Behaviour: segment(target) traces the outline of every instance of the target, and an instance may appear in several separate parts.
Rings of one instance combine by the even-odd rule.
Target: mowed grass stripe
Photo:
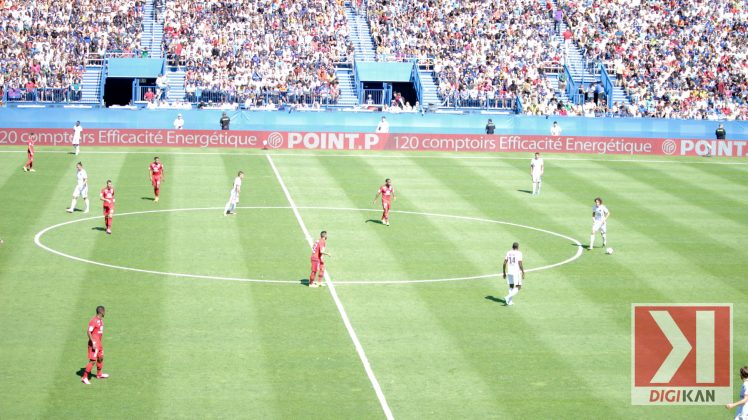
[[[37,173],[23,173],[20,168],[26,160],[17,165],[18,154],[0,155],[0,159],[18,171],[0,189],[0,194],[6,207],[0,233],[5,242],[0,248],[0,331],[4,342],[0,349],[0,376],[6,379],[0,383],[0,413],[10,417],[42,416],[44,409],[44,402],[52,391],[55,377],[49,373],[59,370],[62,356],[61,348],[66,338],[66,328],[77,320],[69,307],[59,304],[77,296],[82,268],[68,274],[46,264],[59,263],[59,259],[33,245],[33,236],[45,225],[69,216],[63,210],[69,203],[74,178],[67,176],[71,167],[68,156],[37,158]],[[67,190],[66,199],[60,201],[53,199]],[[74,366],[68,366],[69,378],[74,378]],[[30,311],[30,307],[45,308],[38,311]],[[32,317],[36,318],[32,325],[28,324]],[[86,326],[81,324],[79,332]],[[33,298],[32,305],[27,298]]]
[[[283,316],[268,316],[265,297],[258,297],[258,288],[253,288],[246,285],[227,285],[236,296],[241,296],[240,304],[232,307],[232,311],[238,312],[237,317],[240,321],[233,324],[238,333],[235,351],[229,353],[230,362],[223,368],[232,370],[236,375],[234,387],[239,390],[239,406],[244,406],[258,417],[269,418],[273,417],[278,418],[284,405],[285,384],[278,380],[275,372],[284,371],[283,377],[290,376],[291,372],[286,366],[274,364],[273,360],[286,346],[270,346],[268,341],[275,338],[272,333],[278,331],[276,322],[281,323]],[[243,170],[247,174],[242,185],[242,205],[253,204],[262,205],[275,202],[269,186],[271,179],[263,160],[257,159],[252,160],[223,156],[222,161],[226,199],[233,181],[239,170]],[[252,210],[238,210],[242,214],[225,221],[235,226],[235,235],[226,241],[229,246],[242,248],[242,253],[248,257],[237,263],[244,266],[245,277],[256,278],[255,271],[257,262],[251,261],[250,257],[260,245],[256,242],[259,235],[252,234],[260,229],[256,224],[257,218]],[[274,319],[273,326],[269,328],[266,319]],[[276,212],[271,212],[266,216],[275,220]],[[272,290],[270,296],[285,291]]]
[[[301,322],[297,321],[289,328],[293,337],[301,337],[310,333],[322,339],[323,344],[309,353],[308,359],[302,358],[297,370],[314,370],[314,365],[320,369],[314,383],[308,384],[308,389],[315,389],[309,393],[299,389],[299,395],[293,397],[303,404],[297,411],[289,411],[293,404],[286,405],[286,415],[299,416],[309,415],[303,411],[303,407],[314,407],[315,415],[337,417],[381,418],[383,413],[375,392],[367,377],[334,303],[325,289],[291,288],[288,293],[299,294],[303,297],[310,295],[314,300],[304,299],[310,304],[314,305],[313,316],[309,318],[309,310],[299,314]],[[325,178],[319,175],[320,171],[316,165],[284,166],[282,162],[274,162],[296,204],[301,205],[303,201],[296,194],[295,185],[308,188],[310,182],[316,189]],[[311,234],[317,237],[319,230],[327,228],[327,222],[311,217],[302,209],[300,213]],[[308,274],[310,248],[303,246],[305,254],[302,265],[302,273]],[[328,265],[332,265],[331,276],[334,282],[338,272],[335,264],[336,258],[327,258]],[[294,236],[299,238],[299,243],[304,243],[304,236],[297,224]],[[328,249],[337,256],[335,241],[331,239]],[[318,395],[325,395],[324,403],[315,403],[314,398]],[[378,376],[376,363],[372,363],[372,369]],[[335,236],[336,229],[330,228],[331,238]],[[355,320],[351,320],[354,329],[358,331]],[[311,319],[311,325],[304,325],[307,319]],[[302,328],[296,333],[292,333],[297,328]],[[366,351],[366,343],[361,343]],[[283,354],[280,348],[276,353]],[[301,341],[296,345],[303,346]],[[289,209],[289,216],[293,214]],[[343,304],[348,308],[344,300]]]
[[[676,264],[692,275],[680,276],[681,281],[691,279],[695,288],[706,277],[714,281],[722,283],[733,292],[745,296],[747,292],[729,277],[723,274],[738,272],[745,267],[744,260],[748,256],[740,244],[745,242],[745,235],[738,233],[742,229],[727,221],[720,223],[719,210],[710,211],[709,207],[694,204],[689,188],[682,191],[659,184],[652,177],[660,179],[657,173],[653,175],[644,175],[645,168],[622,172],[617,168],[613,168],[611,178],[617,175],[625,178],[625,182],[631,186],[639,184],[644,188],[649,188],[659,191],[648,200],[641,200],[639,194],[624,196],[611,195],[622,207],[646,221],[658,220],[657,226],[653,226],[648,223],[632,225],[642,233],[650,235],[657,243],[655,247],[659,253],[663,248],[676,255],[670,257],[669,264]],[[714,231],[727,232],[733,238],[726,243],[720,238],[704,239],[711,237]],[[716,209],[722,205],[719,201],[712,201]],[[669,211],[658,210],[666,206],[670,206]],[[662,200],[663,194],[668,194],[669,199]],[[663,179],[667,185],[675,181]],[[697,226],[703,226],[708,229],[697,229]],[[646,206],[639,203],[649,203],[653,205]],[[703,224],[705,219],[710,222]],[[745,208],[745,204],[739,207]]]
[[[470,180],[472,190],[485,192],[483,196],[463,194],[463,199],[488,216],[508,218],[512,220],[519,217],[519,222],[567,233],[563,222],[555,222],[553,217],[546,217],[540,209],[549,204],[545,196],[533,197],[521,190],[517,181],[528,179],[528,161],[513,160],[508,162],[456,162],[448,166],[428,167],[434,177],[440,179],[453,190],[462,191],[466,188],[454,174],[460,174],[460,178]],[[560,346],[557,337],[573,337],[577,332],[568,326],[580,321],[579,317],[571,320],[571,324],[562,324],[555,326],[552,333],[545,327],[569,316],[565,305],[556,305],[548,310],[549,303],[558,300],[558,291],[564,294],[562,285],[571,286],[579,293],[565,295],[578,304],[588,303],[592,307],[594,302],[603,303],[601,298],[593,293],[587,293],[573,276],[562,275],[570,267],[564,266],[550,271],[529,274],[526,290],[517,299],[518,304],[523,306],[510,323],[525,323],[521,330],[536,332],[537,344],[556,351],[558,362],[574,354],[583,354],[588,351],[583,348],[573,350],[565,346]],[[618,337],[622,331],[627,332],[628,325],[616,317],[612,317],[604,311],[600,311],[585,321],[600,325],[610,338]],[[598,388],[596,382],[578,374],[575,379],[585,384],[591,398],[603,401],[609,398],[604,389]],[[569,371],[580,372],[586,365],[582,362],[571,359],[566,366]],[[505,281],[496,282],[497,290],[488,289],[490,293],[502,296],[506,293]],[[557,217],[562,217],[566,212],[553,208]],[[547,317],[543,316],[550,310],[559,312]],[[482,168],[486,175],[479,172],[476,167]],[[540,298],[541,302],[528,300]],[[579,265],[578,260],[571,265]],[[523,311],[528,306],[533,309]]]
[[[407,202],[395,202],[393,206],[394,210],[430,212],[472,217],[482,217],[486,219],[521,223],[524,221],[514,218],[496,217],[496,213],[487,213],[474,205],[475,200],[487,202],[493,199],[490,192],[472,188],[472,180],[462,179],[460,173],[450,170],[458,163],[452,160],[416,159],[403,162],[370,161],[371,167],[377,171],[380,179],[374,189],[387,177],[391,177],[400,196],[409,198]],[[520,238],[532,238],[537,241],[548,239],[562,244],[565,240],[527,229],[514,227],[508,225],[433,217],[423,217],[426,221],[436,226],[442,238],[447,237],[447,243],[460,250],[458,261],[472,264],[477,270],[464,270],[458,275],[465,276],[499,272],[504,253],[512,243]],[[535,267],[564,260],[574,254],[574,249],[555,255],[532,255]],[[393,223],[412,216],[393,213]],[[445,248],[445,254],[450,255],[452,248]]]
[[[449,307],[434,307],[433,294],[425,294],[421,285],[387,286],[397,288],[398,299],[376,299],[378,309],[370,308],[371,295],[385,289],[365,292],[341,289],[345,301],[353,302],[350,311],[355,313],[353,323],[363,325],[360,335],[366,348],[370,342],[376,343],[374,348],[369,351],[377,372],[382,379],[384,392],[390,397],[394,414],[407,417],[421,413],[427,413],[448,416],[464,409],[465,400],[458,397],[465,397],[468,392],[474,409],[483,412],[497,411],[503,408],[492,392],[492,384],[495,378],[486,373],[482,365],[473,365],[471,357],[465,357],[466,349],[463,341],[459,339],[455,324],[448,321]],[[356,158],[342,162],[335,162],[325,158],[315,160],[315,164],[328,172],[320,177],[328,177],[338,182],[338,187],[346,196],[364,198],[362,191],[375,191],[379,184],[376,180],[384,177],[370,166],[366,159]],[[380,324],[382,315],[395,314],[400,326],[407,325],[404,335],[409,335],[416,331],[430,331],[428,337],[421,337],[415,347],[420,350],[415,354],[410,354],[402,345],[402,337],[394,337],[394,347],[383,348],[378,345],[383,338],[369,327],[375,317]],[[367,229],[367,238],[375,236],[368,251],[372,256],[372,264],[380,264],[380,254],[385,253],[397,258],[399,251],[398,235],[409,234],[396,228],[379,225],[370,225],[373,229]],[[435,240],[445,244],[453,244],[434,223],[427,222],[426,226]],[[423,273],[410,265],[398,263],[403,278],[416,278]],[[397,201],[398,205],[408,208],[413,208],[407,195],[401,194]],[[438,400],[433,399],[433,391],[441,386],[447,389]],[[431,375],[436,371],[447,374],[448,382]],[[390,351],[398,347],[402,352],[393,360]],[[404,401],[399,395],[416,395],[413,401]],[[353,178],[345,175],[355,171],[357,182],[350,182]],[[407,307],[396,307],[395,302],[401,303],[407,302]],[[463,289],[462,284],[447,289]],[[383,370],[376,369],[380,364],[387,367]],[[414,321],[416,325],[409,324],[406,319]],[[419,376],[415,371],[425,372]],[[443,252],[453,252],[448,248]],[[397,334],[394,330],[384,330]],[[410,369],[402,369],[408,364]]]
[[[117,330],[117,319],[123,315],[118,309],[116,296],[122,296],[112,283],[107,270],[88,265],[80,265],[80,269],[74,269],[81,274],[74,279],[57,279],[65,282],[65,288],[75,291],[63,305],[68,308],[70,314],[67,318],[72,320],[63,328],[67,339],[59,346],[62,352],[60,365],[51,371],[54,381],[46,406],[44,417],[73,417],[80,414],[80,406],[75,402],[85,398],[89,391],[76,374],[86,365],[86,328],[88,321],[95,315],[95,307],[100,304],[107,306],[109,316],[105,318],[104,343],[106,359],[104,365],[105,371],[112,371],[112,364],[117,365],[117,343],[120,336]],[[84,165],[89,173],[89,198],[91,202],[91,213],[84,215],[77,212],[72,215],[63,212],[61,202],[59,213],[69,219],[100,215],[102,206],[97,193],[104,185],[94,180],[108,178],[118,181],[126,176],[137,158],[129,156],[110,156],[103,159],[88,159]],[[76,250],[85,258],[94,255],[97,249],[116,239],[105,234],[104,230],[95,230],[89,226],[94,225],[96,229],[103,229],[103,217],[94,221],[77,224],[75,231],[79,235],[95,237],[80,241],[83,249]],[[92,379],[93,384],[105,394],[112,392],[127,381],[120,377],[118,385]],[[75,183],[73,164],[69,162],[63,178],[67,181],[62,189],[71,191]],[[116,197],[114,229],[116,230],[116,211],[122,207],[118,184],[115,183]],[[66,161],[76,157],[61,155]],[[56,255],[51,257],[57,259],[62,258]],[[69,205],[69,200],[66,200],[65,206]],[[69,241],[76,242],[73,237]]]
[[[565,227],[540,223],[529,214],[514,211],[512,196],[530,197],[525,193],[504,186],[511,185],[514,174],[506,174],[507,163],[503,161],[497,162],[483,161],[477,162],[412,160],[421,170],[421,174],[413,174],[418,177],[435,180],[437,184],[428,190],[435,196],[418,201],[420,206],[430,202],[461,203],[459,211],[466,215],[475,216],[491,220],[499,220],[567,234]],[[488,253],[494,256],[493,268],[499,273],[506,252],[515,241],[519,241],[526,260],[527,268],[537,267],[558,262],[570,257],[577,251],[572,248],[563,248],[562,252],[552,255],[538,254],[530,243],[551,242],[561,247],[574,245],[565,239],[539,233],[537,238],[534,232],[501,225],[501,229],[506,240],[496,249],[486,247],[473,255]],[[474,167],[494,168],[490,172],[491,179],[497,182],[488,182],[474,171]],[[531,238],[535,240],[529,243],[521,238]]]
[[[26,161],[26,148],[15,147],[18,153],[6,153],[0,154],[0,162],[3,162],[0,166],[0,192],[9,183],[14,183],[22,176],[26,176],[30,175],[23,172],[22,168]]]
[[[585,242],[591,223],[587,213],[574,205],[566,206],[567,201],[557,199],[562,194],[548,186],[539,196],[534,197],[528,194],[515,191],[517,185],[497,178],[494,172],[500,172],[511,179],[525,180],[529,178],[521,162],[513,162],[498,168],[493,165],[460,165],[459,172],[467,174],[476,186],[484,191],[497,190],[496,196],[501,200],[492,201],[495,212],[500,213],[509,211],[521,217],[523,222],[534,224],[544,228],[567,233],[571,226],[576,233],[571,236]],[[547,271],[529,274],[528,286],[532,288],[534,282],[543,295],[542,299],[552,299],[552,294],[542,293],[548,290],[575,290],[575,294],[568,294],[568,298],[577,300],[581,297],[592,308],[600,308],[612,305],[608,293],[618,293],[619,285],[603,282],[579,282],[579,273],[593,271],[604,265],[607,269],[621,274],[628,273],[636,290],[631,292],[632,296],[638,295],[645,289],[648,296],[665,298],[660,293],[650,287],[648,282],[642,281],[631,271],[625,263],[609,258],[602,262],[597,255],[583,255],[579,259],[570,264]],[[607,316],[602,309],[596,316],[596,321],[606,318],[617,324],[621,331],[627,331],[629,326],[627,320],[616,317]],[[551,287],[556,283],[560,283],[559,287]]]
[[[698,179],[704,182],[703,171],[698,171],[693,169],[695,165],[683,165],[676,168],[663,168],[657,165],[648,165],[636,163],[632,163],[624,173],[642,183],[649,185],[667,195],[680,198],[692,206],[703,210],[712,216],[717,215],[723,219],[727,219],[734,224],[741,225],[744,231],[748,231],[748,218],[745,214],[746,201],[738,198],[742,194],[733,194],[738,190],[745,187],[745,181],[727,182],[712,184],[706,182],[697,184],[691,181]],[[730,172],[730,168],[722,168],[726,172]],[[616,168],[618,173],[622,173],[621,168]],[[709,189],[701,185],[709,185]]]
[[[160,362],[161,374],[158,380],[160,392],[156,402],[155,415],[159,417],[203,417],[224,415],[227,408],[226,396],[216,391],[216,387],[229,387],[225,378],[235,381],[245,375],[233,375],[237,367],[243,364],[234,354],[238,346],[222,336],[230,324],[241,332],[250,318],[242,305],[236,305],[234,299],[242,301],[242,294],[230,294],[225,300],[221,283],[154,276],[161,287],[161,302],[158,306],[161,320],[158,345],[163,351]],[[219,186],[225,183],[223,161],[217,156],[202,156],[197,167],[191,157],[179,155],[164,158],[167,178],[162,191],[163,200],[169,197],[168,201],[157,204],[166,208],[220,207],[220,200],[215,193]],[[164,213],[152,222],[161,221],[164,236],[168,246],[161,258],[153,259],[154,268],[169,272],[190,272],[191,267],[184,267],[186,261],[180,255],[200,252],[201,247],[211,247],[217,245],[200,237],[190,237],[193,232],[184,225],[183,213]],[[222,218],[220,210],[195,213],[191,223],[202,218]],[[238,239],[238,233],[233,237],[225,237],[228,243]],[[228,366],[227,360],[235,360],[235,366]],[[225,305],[236,309],[221,310]],[[192,393],[194,389],[202,389],[199,394]],[[217,267],[205,267],[209,271]]]
[[[451,163],[436,163],[435,168],[431,162],[425,163],[418,161],[418,165],[426,165],[424,178],[441,180],[442,186],[438,187],[439,192],[446,190],[459,195],[462,190],[467,189],[480,192],[480,194],[463,194],[458,198],[451,198],[451,194],[447,194],[447,201],[461,202],[463,207],[472,207],[471,212],[481,213],[490,218],[507,219],[533,225],[538,225],[523,217],[523,212],[517,213],[506,210],[513,208],[502,201],[502,191],[489,185],[482,185],[480,180],[465,174],[469,164]],[[518,311],[505,313],[498,312],[506,309],[489,300],[481,299],[481,304],[475,305],[474,299],[467,294],[467,301],[479,308],[474,319],[469,319],[460,325],[478,325],[478,330],[483,326],[478,319],[501,317],[498,323],[509,327],[492,332],[501,342],[493,342],[480,351],[475,352],[473,357],[479,360],[497,349],[506,349],[509,353],[514,348],[546,349],[551,353],[553,348],[558,346],[554,339],[542,344],[533,337],[524,337],[521,331],[532,330],[532,325],[522,320],[522,313],[527,310],[532,311],[533,306],[522,303],[522,308]],[[525,369],[525,366],[533,366],[530,371],[538,365],[536,360],[521,366],[515,362],[508,366],[500,363],[496,366],[495,377],[504,379],[516,386],[524,378],[542,376],[538,373],[530,373],[526,371],[513,377],[517,370]],[[505,280],[487,280],[480,283],[489,285],[489,294],[503,296],[506,292]],[[530,392],[537,392],[536,384],[527,382],[521,385],[528,388],[523,390],[505,389],[498,392],[504,399],[507,394]],[[580,377],[569,371],[559,375],[574,383],[571,387],[586,390]],[[553,361],[552,370],[569,369],[563,364],[560,353],[550,357],[547,361]],[[499,271],[504,252],[512,244],[510,242],[502,248],[496,266]],[[590,391],[585,397],[595,401],[601,398]],[[470,186],[455,181],[458,177],[470,180]],[[504,174],[504,164],[499,162],[497,172]],[[518,298],[518,302],[528,302],[526,293]],[[514,406],[510,403],[506,412],[511,413]],[[465,343],[475,343],[475,339],[466,339]],[[461,310],[466,311],[473,306],[467,305]],[[478,336],[485,337],[485,332],[481,332]],[[486,293],[485,291],[478,296],[483,297]],[[536,278],[536,274],[532,274],[530,278]],[[536,308],[543,307],[537,304]],[[528,338],[532,345],[527,343]],[[459,296],[465,296],[462,292]]]

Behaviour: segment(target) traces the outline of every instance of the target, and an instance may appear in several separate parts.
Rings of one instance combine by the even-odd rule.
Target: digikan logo
[[[729,403],[732,397],[732,304],[632,304],[632,405],[708,405]]]

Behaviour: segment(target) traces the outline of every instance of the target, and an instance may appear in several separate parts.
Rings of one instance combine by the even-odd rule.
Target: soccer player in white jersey
[[[82,131],[83,129],[80,124],[80,121],[76,121],[76,123],[74,127],[73,128],[74,131],[73,135],[72,144],[74,148],[74,154],[77,155],[79,154],[80,143],[82,135]]]
[[[604,248],[607,244],[607,227],[606,222],[610,215],[610,212],[607,207],[603,204],[603,200],[599,197],[594,200],[595,204],[592,210],[593,223],[588,250],[592,250],[594,246],[595,234],[599,231],[601,235]]]
[[[532,195],[539,195],[541,188],[541,178],[544,172],[544,160],[540,157],[540,153],[536,152],[534,155],[534,159],[532,159],[530,164],[532,181]]]
[[[71,204],[67,211],[67,212],[72,213],[75,211],[76,204],[79,197],[83,198],[85,204],[85,208],[84,213],[89,213],[88,186],[88,178],[87,173],[80,161],[76,165],[77,172],[76,177],[76,184],[75,188],[73,192]]]
[[[511,250],[507,252],[506,256],[503,263],[503,278],[506,279],[509,287],[509,293],[504,299],[506,305],[513,305],[513,298],[520,291],[525,274],[523,264],[523,256],[521,251],[519,251],[519,242],[514,242]]]
[[[726,404],[726,409],[736,409],[734,420],[748,420],[748,366],[743,366],[740,370],[740,377],[743,382],[740,389],[739,394],[740,400],[733,403]]]
[[[230,198],[225,207],[224,215],[236,214],[236,206],[238,203],[241,190],[242,180],[244,176],[244,171],[239,171],[234,181],[232,189],[230,193]]]

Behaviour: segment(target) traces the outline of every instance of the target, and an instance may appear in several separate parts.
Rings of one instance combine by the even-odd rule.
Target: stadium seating
[[[541,71],[546,66],[560,61],[560,47],[552,40],[553,30],[543,4],[535,0],[522,0],[515,2],[442,2],[393,0],[388,2],[374,1],[368,3],[371,30],[379,55],[400,58],[412,57],[416,58],[427,57],[433,61],[442,106],[496,108],[511,107],[518,94],[527,102],[547,103],[556,94]]]
[[[2,3],[0,66],[3,98],[10,102],[73,102],[88,98],[86,84],[99,76],[85,74],[87,61],[93,56],[140,57],[146,48],[154,57],[164,53],[171,70],[169,100],[207,104],[242,104],[248,108],[276,109],[287,104],[321,106],[339,103],[341,92],[353,97],[350,71],[341,82],[340,63],[351,63],[355,50],[359,59],[419,60],[424,103],[438,102],[441,107],[493,109],[512,109],[529,115],[593,115],[702,119],[748,119],[748,60],[744,42],[748,33],[748,11],[744,2],[716,0],[707,6],[695,0],[674,0],[669,2],[615,1],[599,3],[565,0],[519,0],[515,2],[400,0],[357,2],[350,7],[341,0],[300,1],[232,0],[195,3],[188,0],[80,0],[70,3],[43,0]],[[592,83],[569,80],[562,69],[581,54],[594,71]],[[593,99],[603,97],[600,69],[605,69],[616,92],[611,102]],[[162,52],[157,49],[163,20]],[[566,92],[567,83],[575,92]],[[149,26],[144,38],[144,22]]]
[[[590,60],[602,62],[633,100],[630,106],[612,110],[621,116],[642,116],[668,118],[709,119],[748,119],[748,71],[745,42],[748,32],[748,12],[745,2],[717,0],[706,3],[693,0],[676,0],[665,2],[651,2],[635,0],[590,3],[560,0],[559,4],[575,40],[587,54]]]
[[[282,103],[303,104],[331,104],[337,101],[339,93],[335,76],[335,63],[347,60],[350,50],[347,25],[342,2],[331,0],[314,2],[292,1],[277,2],[265,0],[215,2],[197,5],[188,0],[170,0],[165,2],[165,45],[171,65],[185,70],[184,80],[186,99],[191,102],[213,103],[234,102],[244,103],[248,107],[276,107]]]
[[[105,52],[119,52],[123,54],[136,54],[143,11],[143,1],[79,0],[75,2],[62,2],[50,0],[5,2],[0,7],[5,18],[0,21],[0,42],[4,46],[0,51],[0,65],[2,69],[0,84],[4,87],[6,101],[51,102],[74,102],[82,99],[81,82],[84,77],[86,63],[91,55],[103,56]]]

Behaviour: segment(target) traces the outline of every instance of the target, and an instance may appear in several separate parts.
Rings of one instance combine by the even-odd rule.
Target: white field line
[[[79,156],[100,154],[104,155],[109,154],[117,155],[122,154],[140,154],[151,155],[155,153],[162,155],[184,155],[251,156],[260,157],[269,155],[280,157],[335,157],[339,158],[354,157],[358,158],[411,159],[443,159],[466,160],[525,160],[530,159],[529,155],[521,157],[503,156],[497,156],[487,151],[485,155],[456,155],[452,153],[467,153],[465,152],[434,152],[439,154],[430,155],[406,154],[392,154],[362,153],[358,154],[348,153],[296,153],[292,152],[286,153],[272,153],[264,154],[259,152],[195,152],[173,151],[166,149],[154,148],[150,151],[102,150],[90,150],[83,152]],[[574,158],[555,157],[551,159],[545,158],[549,161],[582,161],[616,163],[656,163],[660,164],[711,165],[743,166],[748,165],[748,162],[702,161],[657,160],[642,158],[638,159]],[[21,150],[0,150],[0,153],[11,153],[26,154],[26,149]],[[70,154],[70,151],[50,150],[42,153],[61,154]],[[518,152],[501,152],[505,153],[520,153]]]
[[[80,262],[91,264],[113,269],[159,275],[188,278],[242,282],[288,284],[300,284],[296,281],[273,279],[256,279],[168,272],[136,268],[104,263],[75,256],[56,250],[45,245],[42,241],[42,236],[54,229],[71,224],[97,219],[101,216],[92,216],[59,223],[48,227],[37,233],[34,239],[36,245],[54,254]],[[582,255],[582,245],[578,240],[563,234],[535,227],[514,223],[475,217],[401,210],[393,210],[390,212],[405,214],[447,218],[513,226],[545,233],[569,240],[578,246],[577,252],[571,257],[563,261],[543,266],[527,269],[526,272],[541,271],[572,262]],[[480,275],[432,279],[384,280],[369,280],[363,279],[347,281],[336,280],[336,285],[373,285],[382,284],[391,285],[421,283],[434,283],[458,281],[475,280],[498,277],[498,272]],[[207,207],[205,208],[185,208],[152,210],[123,213],[118,214],[118,217],[145,214],[190,211],[214,211],[222,210],[222,207]],[[332,211],[381,212],[379,209],[347,208],[333,207],[311,207],[297,207],[301,209]],[[240,206],[239,209],[260,210],[266,209],[273,210],[278,209],[289,210],[291,206]]]
[[[334,284],[331,280],[327,271],[323,275],[328,285],[328,289],[337,307],[345,326],[357,352],[386,417],[389,420],[393,420],[394,417],[379,383],[375,375],[361,343],[356,334],[341,301],[338,296]],[[313,245],[313,240],[285,183],[273,161],[271,156],[267,154],[267,159],[289,203],[303,233],[310,247],[310,249]]]
[[[77,261],[108,268],[157,275],[164,275],[176,277],[202,279],[246,282],[300,284],[298,281],[282,280],[250,279],[245,278],[227,277],[204,275],[181,273],[167,272],[129,267],[122,266],[104,263],[79,257],[62,252],[49,247],[41,242],[41,237],[49,231],[63,226],[89,220],[99,219],[102,216],[93,216],[60,223],[47,227],[36,234],[34,238],[34,243],[41,248],[54,254]],[[117,217],[140,214],[170,212],[187,211],[220,210],[223,208],[214,208],[169,209],[144,211],[125,213],[117,215]],[[257,209],[285,209],[288,207],[253,207]]]

